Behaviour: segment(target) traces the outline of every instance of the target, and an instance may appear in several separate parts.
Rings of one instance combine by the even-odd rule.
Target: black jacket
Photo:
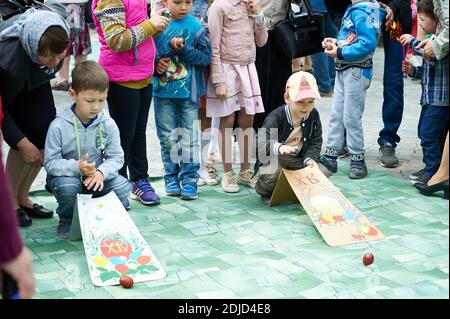
[[[8,110],[11,105],[19,94],[39,87],[48,82],[54,77],[54,73],[62,67],[62,60],[53,74],[47,74],[45,70],[31,60],[22,46],[18,38],[4,40],[0,42],[0,94],[2,97],[4,114],[3,131],[4,135],[12,144],[16,145],[19,141],[25,137],[21,130],[19,129],[10,115]],[[33,107],[31,104],[29,107]]]
[[[274,155],[278,155],[278,149],[288,138],[294,128],[293,125],[291,113],[288,105],[283,105],[270,113],[265,120],[262,127],[258,132],[258,145],[259,159],[263,165],[265,161],[262,155],[265,149],[265,156],[267,159]],[[317,162],[319,161],[322,144],[322,127],[319,114],[319,112],[314,108],[305,121],[304,119],[301,124],[302,130],[303,147],[297,156],[302,162],[306,159],[312,159]]]

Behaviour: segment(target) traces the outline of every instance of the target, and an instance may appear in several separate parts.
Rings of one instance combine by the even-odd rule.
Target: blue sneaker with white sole
[[[169,196],[180,196],[181,194],[181,187],[178,181],[174,181],[166,183],[165,190],[166,194]]]
[[[181,191],[181,199],[184,200],[194,200],[198,198],[197,184],[195,183],[187,183],[189,184],[184,184]]]

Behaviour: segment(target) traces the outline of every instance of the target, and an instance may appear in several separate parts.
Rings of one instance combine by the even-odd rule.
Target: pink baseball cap
[[[304,99],[308,98],[321,99],[316,80],[314,76],[310,72],[299,71],[291,75],[287,82],[285,91],[289,96],[292,101],[297,102]]]

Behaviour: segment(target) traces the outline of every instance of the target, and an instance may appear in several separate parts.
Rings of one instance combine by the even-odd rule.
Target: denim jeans
[[[199,160],[198,116],[199,109],[199,105],[190,101],[190,99],[177,99],[159,98],[155,97],[154,99],[156,128],[161,147],[161,155],[165,171],[164,177],[166,184],[175,181],[180,181],[182,185],[189,183],[197,183],[198,178]]]
[[[334,59],[330,57],[322,51],[311,56],[313,64],[314,72],[317,82],[319,90],[320,91],[325,93],[332,92],[334,86],[336,73]],[[328,37],[337,38],[338,30],[330,16],[327,12],[321,12],[324,17],[324,26],[325,36]]]
[[[364,111],[366,92],[370,85],[370,80],[363,75],[364,69],[357,67],[352,67],[341,71],[336,71],[336,82],[334,90],[334,102],[330,118],[329,127],[329,131],[327,143],[327,149],[337,151],[341,150],[344,145],[345,140],[350,154],[357,155],[365,153],[364,144],[364,137],[362,123],[362,116]],[[344,134],[345,130],[346,136]]]
[[[418,132],[423,152],[423,161],[426,165],[425,170],[425,175],[429,177],[433,176],[437,171],[440,165],[443,150],[441,146],[441,136],[443,131],[446,130],[449,117],[449,106],[443,106],[423,105],[418,126]]]
[[[47,178],[47,183],[54,194],[59,206],[56,211],[60,218],[65,219],[72,219],[76,200],[77,198],[77,194],[92,194],[96,197],[105,195],[112,191],[114,191],[121,201],[130,194],[131,185],[127,179],[120,175],[115,176],[117,177],[104,181],[104,187],[102,191],[96,192],[87,189],[82,183],[79,177],[57,176],[59,177],[49,176]]]
[[[379,133],[378,144],[381,146],[387,143],[391,144],[395,147],[400,141],[400,137],[396,134],[400,126],[402,119],[404,104],[404,98],[403,94],[404,84],[403,73],[401,69],[403,59],[402,46],[398,41],[390,39],[389,32],[383,31],[383,37],[385,56],[383,87],[383,95],[384,99],[382,109],[382,116],[384,127]]]

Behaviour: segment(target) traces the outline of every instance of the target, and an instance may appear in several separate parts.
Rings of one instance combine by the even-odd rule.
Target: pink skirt
[[[254,63],[244,66],[238,65],[223,64],[223,68],[225,76],[225,85],[227,86],[228,98],[225,100],[221,100],[216,97],[215,88],[210,77],[207,88],[207,96],[206,115],[209,117],[225,117],[243,108],[247,115],[253,115],[257,113],[264,113],[264,109],[256,67]]]

